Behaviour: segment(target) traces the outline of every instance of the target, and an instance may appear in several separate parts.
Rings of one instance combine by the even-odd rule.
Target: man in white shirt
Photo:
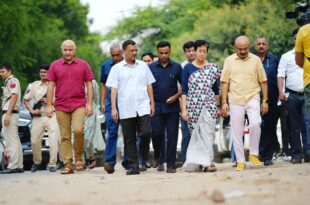
[[[124,53],[124,60],[113,66],[108,77],[106,85],[112,88],[111,93],[112,115],[113,120],[116,121],[120,120],[121,125],[124,138],[125,148],[125,152],[128,158],[130,165],[130,167],[126,174],[129,175],[139,174],[139,167],[136,143],[136,139],[137,133],[141,138],[140,148],[144,161],[148,161],[149,145],[152,131],[150,118],[154,113],[154,99],[153,95],[152,84],[155,80],[148,66],[145,62],[136,59],[137,55],[137,44],[132,40],[126,40],[122,46]],[[116,100],[118,104],[119,113],[117,110]]]
[[[292,159],[291,161],[293,164],[302,163],[302,159],[303,155],[302,150],[304,151],[305,157],[304,155],[305,162],[310,162],[310,117],[305,107],[304,89],[303,80],[303,69],[296,64],[295,59],[295,49],[293,49],[288,52],[282,55],[279,65],[278,70],[278,80],[279,98],[282,102],[286,101],[288,110],[289,122],[289,135],[291,139]],[[302,147],[300,137],[300,132],[303,122],[305,127],[305,131],[302,135],[303,141],[303,150]],[[296,40],[296,36],[298,32],[298,29],[295,29],[293,33],[294,45]],[[285,92],[289,95],[287,98],[283,90],[284,79],[285,81],[286,85]]]
[[[185,65],[189,63],[190,63],[195,60],[196,56],[196,52],[194,46],[194,42],[192,41],[186,41],[188,42],[184,43],[183,48],[184,54],[186,58],[186,60],[184,60],[181,64],[181,65],[183,69]]]

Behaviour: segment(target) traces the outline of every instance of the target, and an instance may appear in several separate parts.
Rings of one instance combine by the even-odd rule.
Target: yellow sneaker
[[[253,155],[250,154],[249,156],[249,160],[252,164],[256,166],[261,165],[261,161],[259,160],[257,156]]]
[[[246,168],[246,164],[244,163],[237,163],[237,165],[235,169],[237,171],[242,171]]]

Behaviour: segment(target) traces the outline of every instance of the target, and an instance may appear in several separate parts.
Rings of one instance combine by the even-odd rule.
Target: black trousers
[[[131,168],[136,169],[140,168],[139,167],[138,154],[136,143],[137,135],[140,136],[141,140],[140,146],[141,154],[145,162],[146,161],[148,160],[149,150],[149,146],[151,138],[152,132],[151,122],[150,119],[150,115],[145,115],[143,116],[138,116],[133,118],[129,118],[120,120],[121,125],[124,139],[125,153],[126,154]]]
[[[166,113],[162,114],[156,113],[155,114],[151,119],[153,132],[152,133],[152,140],[154,151],[154,157],[161,160],[159,161],[160,164],[164,163],[162,160],[164,158],[159,155],[163,153],[161,151],[164,145],[166,144],[162,142],[164,142],[165,132],[166,130],[167,136],[167,142],[166,157],[167,167],[174,168],[175,164],[176,156],[177,143],[178,139],[179,117],[179,113],[177,112],[173,112],[175,113]]]
[[[269,105],[269,109],[267,114],[262,116],[261,133],[260,143],[259,148],[259,153],[261,160],[265,161],[266,160],[272,160],[273,155],[275,151],[276,146],[278,142],[277,139],[277,132],[276,134],[277,128],[277,122],[279,118],[279,111],[277,106],[276,103],[273,107],[273,105]]]

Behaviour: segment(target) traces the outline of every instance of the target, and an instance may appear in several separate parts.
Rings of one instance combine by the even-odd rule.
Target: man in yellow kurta
[[[249,120],[249,124],[251,136],[250,141],[250,151],[249,160],[255,165],[260,165],[261,163],[258,158],[259,150],[259,145],[261,130],[261,122],[260,109],[263,115],[268,112],[267,85],[267,78],[260,58],[249,52],[250,47],[249,40],[246,36],[238,36],[235,41],[235,45],[236,53],[226,58],[224,64],[221,80],[222,86],[222,108],[223,116],[228,116],[228,110],[230,110],[231,127],[232,135],[237,161],[237,165],[236,170],[239,171],[244,170],[246,166],[245,161],[242,138],[244,129],[245,115],[247,113]],[[263,96],[261,107],[260,104],[260,91],[262,91],[262,98]]]
[[[304,88],[305,101],[305,105],[309,112],[310,110],[310,60],[310,23],[308,23],[300,28],[298,33],[297,36],[295,47],[295,56],[296,64],[303,68],[304,70],[303,78],[304,80],[304,84],[305,90]]]

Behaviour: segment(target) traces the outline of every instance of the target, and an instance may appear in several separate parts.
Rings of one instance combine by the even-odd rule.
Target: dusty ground
[[[242,172],[237,172],[233,170],[230,163],[220,164],[216,164],[219,170],[214,173],[186,173],[180,168],[176,174],[160,173],[153,169],[134,176],[126,176],[124,170],[119,166],[113,175],[107,175],[101,167],[71,175],[64,176],[59,173],[51,173],[47,171],[39,171],[35,173],[26,172],[22,174],[0,175],[0,205],[4,204],[33,205],[73,205],[96,204],[115,205],[124,204],[128,205],[135,204],[167,204],[171,205],[194,204],[215,204],[212,198],[213,192],[217,190],[224,195],[226,201],[222,204],[251,204],[255,205],[266,204],[297,205],[309,204],[310,198],[310,163],[298,165],[292,165],[286,162],[276,162],[274,166],[270,167],[254,167],[248,164],[248,168]]]

